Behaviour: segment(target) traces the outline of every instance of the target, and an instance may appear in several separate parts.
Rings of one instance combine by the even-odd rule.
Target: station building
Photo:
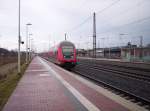
[[[150,62],[150,47],[138,47],[135,45],[133,45],[129,47],[128,46],[120,47],[103,48],[97,48],[96,53],[96,57],[99,58],[104,58],[115,59],[119,59],[123,61],[130,62]],[[78,56],[83,57],[93,57],[93,50],[91,49],[87,50],[81,49],[76,52],[78,52]]]
[[[122,60],[130,62],[135,62],[133,61],[137,62],[135,61],[142,62],[150,62],[150,47],[132,47],[130,48],[123,48],[121,52],[121,56]]]

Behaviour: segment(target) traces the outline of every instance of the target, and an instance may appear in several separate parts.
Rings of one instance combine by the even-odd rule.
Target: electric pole
[[[67,40],[66,36],[68,35],[65,33],[65,40]]]
[[[93,16],[93,57],[96,58],[96,15],[94,11]]]
[[[141,53],[140,56],[142,60],[143,57],[143,36],[140,36],[140,43]]]
[[[143,45],[143,36],[140,36],[140,46],[142,49]]]

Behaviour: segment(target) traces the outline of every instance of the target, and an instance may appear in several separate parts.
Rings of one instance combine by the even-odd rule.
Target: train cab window
[[[62,49],[63,54],[66,55],[72,55],[73,54],[73,50],[74,50],[73,46],[63,46]]]

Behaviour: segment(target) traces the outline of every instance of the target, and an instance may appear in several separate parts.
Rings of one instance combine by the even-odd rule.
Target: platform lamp
[[[21,44],[25,44],[23,43],[25,42],[21,41],[20,28],[20,16],[21,18],[20,14],[21,10],[20,11],[21,7],[21,0],[19,0],[18,3],[18,73],[20,76],[21,70],[21,59],[20,48]]]
[[[20,63],[20,48],[21,42],[20,29],[20,0],[18,2],[18,74],[22,73],[21,72]]]
[[[28,62],[28,38],[29,36],[28,31],[28,27],[32,25],[31,23],[27,23],[26,26],[26,65]]]

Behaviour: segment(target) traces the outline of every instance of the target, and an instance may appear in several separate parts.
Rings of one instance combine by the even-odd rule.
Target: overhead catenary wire
[[[150,17],[146,17],[144,18],[130,22],[131,23],[124,24],[120,26],[116,27],[114,27],[115,30],[121,27],[122,27],[133,24],[139,23],[147,20],[150,19]],[[122,0],[117,0],[115,1],[101,10],[96,12],[96,14],[100,15],[100,14],[109,9],[113,6],[120,2]],[[73,28],[72,29],[70,32],[74,31],[79,28],[83,25],[85,24],[91,19],[92,15],[87,18],[82,22],[80,24]],[[135,6],[139,6],[137,5],[143,3],[146,1],[142,2],[138,2]],[[110,30],[109,28],[107,32],[111,32],[111,28]],[[123,12],[127,13],[125,12],[127,11],[128,12],[130,9],[129,9]],[[102,33],[98,33],[98,35],[101,34],[102,34]],[[105,32],[107,31],[103,32],[104,33],[107,33]],[[90,37],[92,37],[91,35]]]
[[[120,2],[122,0],[117,0],[115,1],[101,10],[97,11],[96,14],[98,15],[102,13],[113,6]],[[82,26],[83,25],[90,20],[91,17],[92,19],[92,15],[88,17],[82,22],[78,25],[73,28],[69,31],[68,32],[70,33],[75,30]],[[141,2],[140,2],[136,4],[136,6],[141,3],[144,3],[145,1]],[[144,18],[144,20],[149,19],[149,16],[148,18]],[[140,21],[141,23],[140,19],[139,21],[134,21],[135,23]],[[133,24],[134,23],[129,23],[129,24]],[[128,25],[128,24],[124,24],[127,25]],[[143,20],[142,19],[142,21],[143,21]]]
[[[69,31],[67,32],[70,33],[77,29],[83,25],[88,21],[90,20],[92,16],[87,17],[83,22],[82,22],[76,26],[74,27]]]
[[[135,11],[135,7],[136,8],[138,7],[136,6],[142,5],[146,2],[148,2],[148,0],[143,0],[145,1],[141,0],[140,1],[135,4],[135,5],[130,8],[126,8],[128,9],[122,11],[117,14],[117,16],[120,16],[127,13],[127,12],[131,11]],[[110,17],[113,18],[113,17],[116,18],[116,15],[114,15]],[[134,9],[134,10],[133,10],[133,9]]]
[[[140,5],[138,4],[142,5],[146,2],[149,0],[146,0],[142,1],[144,0],[141,1],[137,3],[133,6],[131,8],[127,8],[127,9],[118,13],[118,15],[122,15],[130,11],[135,11],[135,7],[136,8]]]
[[[92,18],[92,15],[89,16],[82,22],[78,25],[73,28],[69,31],[67,32],[70,33],[77,29],[83,25]],[[96,12],[96,14],[99,14],[110,8],[114,5],[116,4],[121,0],[116,0],[116,1],[107,6],[101,10]]]
[[[101,10],[97,11],[96,14],[99,14],[110,8],[119,2],[121,0],[116,0],[116,1],[107,6]]]
[[[119,28],[124,27],[128,25],[136,24],[147,20],[150,20],[150,16],[146,17],[145,17],[141,19],[136,20],[126,24],[120,25],[122,26],[114,27],[113,26],[113,30],[115,28],[115,30]],[[103,34],[109,32],[111,32],[111,29],[108,29],[108,31],[100,32],[102,33],[97,33],[98,35]]]
[[[99,33],[97,33],[97,35],[104,34],[104,33],[116,31],[118,29],[122,27],[126,27],[131,25],[133,24],[137,24],[145,21],[150,19],[150,16],[146,16],[148,17],[144,17],[136,20],[133,20],[130,22],[122,24],[120,24],[117,26],[111,28],[111,27],[106,29],[106,30],[103,31]],[[120,1],[122,0],[114,0],[112,3],[108,4],[107,5],[107,6],[102,9],[98,11],[96,11],[96,14],[99,15],[103,14],[105,11],[113,7],[114,6],[119,6],[115,4],[122,2]],[[80,26],[86,25],[86,23],[90,21],[91,22],[90,20],[92,19],[92,15],[89,16],[82,22],[76,26],[71,29],[69,33],[72,33],[74,31],[78,32],[76,31],[82,27]],[[119,17],[120,16],[125,13],[127,13],[139,5],[140,5],[144,3],[145,3],[145,1],[141,1],[139,2],[134,4],[134,6],[123,11],[119,13]],[[91,38],[93,36],[91,35],[87,36],[86,37],[86,38],[89,37]],[[77,34],[81,35],[80,33]]]

